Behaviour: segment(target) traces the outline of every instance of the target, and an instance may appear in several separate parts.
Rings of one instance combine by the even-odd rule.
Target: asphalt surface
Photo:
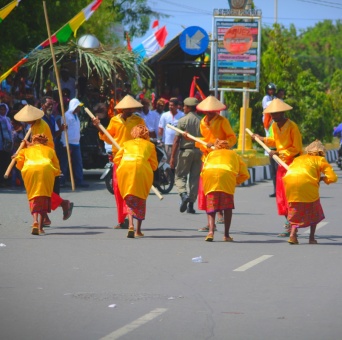
[[[219,224],[214,243],[204,242],[205,234],[196,230],[206,224],[206,215],[202,212],[194,214],[179,213],[179,197],[175,189],[161,201],[152,193],[148,198],[146,219],[142,226],[145,237],[141,239],[127,239],[127,230],[114,230],[116,211],[114,199],[105,189],[104,182],[99,180],[100,172],[85,172],[89,188],[73,191],[64,187],[61,196],[76,203],[70,220],[62,221],[62,210],[58,209],[51,214],[52,226],[46,229],[46,236],[34,236],[30,234],[31,219],[25,192],[19,189],[0,189],[0,339],[83,339],[303,339],[342,339],[342,317],[341,229],[342,171],[335,169],[340,178],[338,184],[321,185],[321,201],[326,216],[316,233],[319,245],[309,245],[307,229],[301,229],[299,237],[300,245],[289,245],[286,238],[276,237],[283,229],[284,219],[276,214],[275,199],[267,197],[272,191],[272,183],[267,181],[248,187],[237,187],[231,232],[234,239],[233,243],[222,242],[223,226]],[[193,263],[192,258],[202,256],[203,263]]]

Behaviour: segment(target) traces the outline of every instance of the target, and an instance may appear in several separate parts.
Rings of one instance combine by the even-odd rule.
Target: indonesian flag
[[[139,63],[142,59],[151,57],[154,54],[161,48],[164,47],[166,38],[168,33],[166,29],[166,26],[163,26],[163,27],[154,32],[154,34],[150,36],[146,39],[140,44],[132,50],[138,55],[139,55]]]

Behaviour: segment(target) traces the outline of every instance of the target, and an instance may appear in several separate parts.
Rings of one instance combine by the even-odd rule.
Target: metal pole
[[[274,23],[277,24],[278,20],[278,0],[275,0],[274,7]]]

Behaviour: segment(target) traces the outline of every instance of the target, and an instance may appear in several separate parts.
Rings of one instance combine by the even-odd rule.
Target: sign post
[[[251,127],[251,108],[249,108],[249,92],[259,92],[260,68],[261,26],[261,10],[244,9],[247,1],[241,0],[230,0],[231,9],[214,9],[213,18],[213,36],[211,58],[210,83],[210,90],[215,91],[216,96],[219,90],[221,93],[225,91],[243,92],[243,106],[240,111],[240,132],[239,136],[238,149],[244,153],[247,149],[251,149],[252,145],[250,137],[246,135],[245,129]]]

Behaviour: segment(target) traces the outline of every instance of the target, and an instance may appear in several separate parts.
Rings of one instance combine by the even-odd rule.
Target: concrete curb
[[[263,166],[257,166],[249,168],[248,169],[250,176],[250,178],[241,185],[243,186],[249,186],[255,183],[255,182],[259,182],[267,180],[271,180],[271,176],[270,165],[267,165]],[[328,150],[326,154],[326,158],[329,163],[333,163],[337,161],[338,155],[338,150]]]

